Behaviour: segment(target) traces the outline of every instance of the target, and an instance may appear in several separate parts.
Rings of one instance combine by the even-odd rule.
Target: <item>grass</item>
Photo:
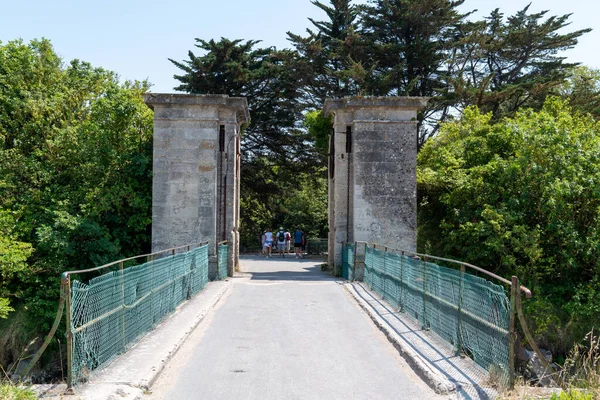
[[[586,399],[600,400],[600,337],[593,330],[587,334],[584,343],[580,344],[575,344],[565,361],[563,368],[560,373],[563,380],[569,387],[569,391],[576,389],[580,389],[577,395],[574,391],[573,397],[565,397],[564,400],[588,400]],[[563,400],[563,397],[559,397],[551,400]]]
[[[11,383],[8,383],[0,383],[0,400],[34,400],[38,399],[37,395],[33,391],[28,388],[15,385]]]
[[[594,400],[594,394],[588,392],[575,389],[570,389],[557,394],[553,394],[550,398],[550,400]]]

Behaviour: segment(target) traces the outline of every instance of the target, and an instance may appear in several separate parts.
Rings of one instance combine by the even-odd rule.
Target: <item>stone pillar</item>
[[[428,98],[406,97],[346,97],[342,99],[327,99],[324,106],[324,114],[334,114],[334,125],[330,166],[334,168],[329,180],[329,263],[331,272],[335,273],[341,265],[341,242],[367,241],[399,249],[416,251],[416,150],[417,136],[416,121],[417,111],[425,107]]]
[[[152,226],[152,250],[156,251],[183,245],[208,241],[211,255],[215,255],[215,243],[226,239],[229,243],[229,274],[233,271],[238,238],[239,216],[239,180],[238,141],[241,124],[249,119],[246,98],[231,98],[225,95],[153,94],[145,94],[145,101],[154,111],[153,191]]]

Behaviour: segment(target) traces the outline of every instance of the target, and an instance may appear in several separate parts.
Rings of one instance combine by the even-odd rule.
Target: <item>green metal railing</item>
[[[310,255],[320,255],[328,253],[328,239],[321,239],[317,238],[315,239],[308,239],[306,245],[306,253]]]
[[[228,275],[228,270],[227,266],[228,262],[228,248],[227,241],[222,241],[217,244],[217,260],[218,280],[224,280]]]
[[[354,277],[358,248],[364,248],[364,282],[393,306],[417,319],[423,328],[434,332],[454,345],[457,354],[468,355],[477,363],[490,371],[494,370],[509,387],[514,387],[515,369],[516,316],[518,316],[525,337],[539,357],[545,361],[533,339],[525,322],[521,306],[521,293],[531,298],[531,292],[520,284],[516,275],[510,281],[471,264],[429,255],[393,249],[361,242],[342,245],[342,276],[351,281]],[[467,268],[501,283],[497,284],[486,279],[466,272]],[[510,297],[506,294],[505,285],[510,288]],[[553,371],[550,365],[546,364],[547,371]]]
[[[343,278],[351,281],[354,280],[354,269],[355,249],[355,245],[351,244],[344,244],[342,250],[342,276]]]
[[[208,243],[195,248],[191,245],[122,260],[99,267],[86,270],[65,272],[62,277],[64,286],[67,291],[66,303],[67,313],[67,336],[68,386],[87,380],[92,371],[103,366],[119,354],[124,352],[144,334],[150,330],[181,303],[205,287],[208,280]],[[78,280],[71,281],[71,276],[109,269],[109,271],[84,283]],[[125,268],[126,263],[138,262],[145,259],[144,263]]]
[[[53,325],[44,342],[25,369],[23,375],[27,376],[38,361],[51,341],[66,309],[67,363],[67,392],[71,392],[74,384],[86,380],[92,371],[106,364],[116,356],[126,350],[176,308],[179,304],[204,288],[208,281],[208,242],[174,248],[149,254],[124,259],[90,269],[62,273],[58,311]],[[91,273],[98,274],[86,283],[72,278]]]

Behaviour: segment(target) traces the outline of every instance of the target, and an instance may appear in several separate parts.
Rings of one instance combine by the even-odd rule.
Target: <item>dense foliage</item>
[[[564,354],[573,340],[579,340],[592,328],[600,329],[600,126],[591,116],[574,113],[566,103],[556,98],[549,98],[541,111],[522,110],[513,117],[494,122],[492,113],[482,114],[475,108],[468,108],[460,121],[444,125],[439,135],[428,142],[419,154],[418,185],[420,200],[419,227],[420,246],[427,251],[468,261],[504,276],[518,275],[535,293],[534,304],[530,303],[530,317],[545,344]]]
[[[0,317],[6,316],[8,298],[12,307],[27,307],[28,322],[43,332],[49,331],[59,295],[60,275],[63,271],[96,266],[125,256],[143,253],[149,249],[149,231],[151,219],[152,114],[140,96],[149,86],[145,83],[119,83],[118,75],[75,59],[65,66],[48,41],[44,39],[25,44],[20,40],[0,45]]]

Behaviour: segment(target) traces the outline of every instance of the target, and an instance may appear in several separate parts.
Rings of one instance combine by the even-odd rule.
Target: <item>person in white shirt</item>
[[[271,251],[273,243],[274,238],[270,228],[268,228],[265,233],[264,236],[265,238],[263,246],[265,250],[266,254],[266,256],[268,259],[271,255]]]

